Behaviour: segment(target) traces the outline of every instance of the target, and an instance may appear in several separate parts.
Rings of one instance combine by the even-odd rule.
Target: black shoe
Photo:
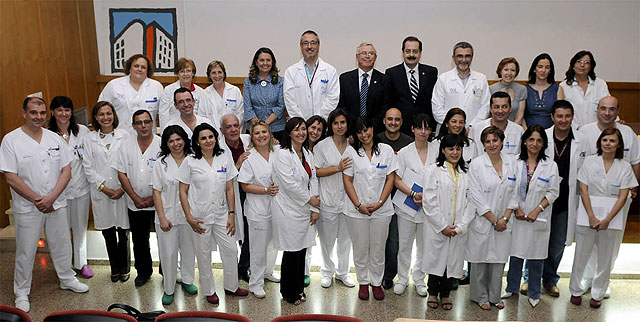
[[[249,272],[247,271],[238,271],[238,279],[241,280],[242,280],[248,283],[249,281]]]
[[[150,278],[151,277],[148,277],[139,275],[135,278],[134,282],[136,287],[138,287],[142,286],[148,282]]]
[[[462,279],[459,280],[459,285],[468,285],[470,282],[470,278],[468,275],[466,276]]]
[[[120,280],[120,274],[111,274],[111,281],[114,283]]]
[[[383,280],[383,281],[382,285],[384,289],[391,289],[394,285],[394,284],[393,280]]]
[[[459,285],[459,281],[458,279],[454,279],[453,283],[452,284],[452,290],[457,290]]]
[[[129,280],[130,276],[130,274],[128,273],[123,273],[121,274],[120,275],[120,280],[121,282],[125,282]]]

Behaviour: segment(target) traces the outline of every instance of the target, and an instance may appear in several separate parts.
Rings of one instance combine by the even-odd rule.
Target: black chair
[[[43,322],[138,322],[134,317],[122,313],[94,310],[66,310],[64,311],[58,311],[50,313],[44,318]]]

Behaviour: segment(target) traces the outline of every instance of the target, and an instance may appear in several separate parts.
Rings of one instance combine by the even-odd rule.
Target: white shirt
[[[142,109],[149,111],[154,121],[159,108],[159,101],[163,91],[161,83],[153,79],[146,78],[140,86],[138,92],[130,85],[130,76],[126,75],[109,81],[99,96],[99,101],[107,101],[114,105],[119,121],[119,127],[126,130],[131,134],[136,134],[132,126],[132,116],[135,111]],[[155,125],[153,130],[155,133]]]
[[[159,105],[159,114],[160,130],[163,132],[167,125],[167,122],[171,120],[175,117],[179,117],[180,113],[174,104],[174,91],[181,87],[179,80],[166,86],[163,91]],[[195,89],[192,93],[194,101],[193,113],[207,118],[215,117],[217,115],[214,113],[213,106],[206,96],[205,92],[202,88],[195,84],[193,84]]]
[[[191,137],[193,136],[193,132],[185,122],[181,119],[180,114],[179,113],[178,115],[167,122],[166,127],[173,125],[177,125],[181,127],[187,134],[190,139],[194,139]],[[196,126],[201,124],[203,123],[207,123],[211,125],[216,129],[220,128],[209,119],[205,117],[197,115],[194,115],[196,119]]]
[[[507,126],[504,132],[505,137],[503,141],[503,147],[502,152],[514,157],[518,157],[520,153],[521,138],[524,130],[521,126],[509,120]],[[485,152],[483,142],[482,144],[481,137],[482,131],[491,125],[491,119],[487,119],[479,122],[472,127],[469,133],[469,137],[473,139],[473,143],[475,146],[475,156],[480,156]]]
[[[270,152],[268,161],[259,153],[255,149],[251,149],[249,157],[243,162],[238,175],[238,182],[248,184],[253,184],[268,188],[273,183],[272,174],[272,168],[275,152]],[[267,222],[271,220],[270,206],[272,198],[268,193],[263,195],[257,194],[247,193],[245,199],[243,211],[245,216],[250,220],[258,222]]]
[[[152,172],[157,160],[158,153],[160,152],[160,143],[161,139],[157,136],[153,134],[153,140],[144,152],[141,151],[137,139],[137,135],[130,135],[123,143],[119,150],[118,157],[113,167],[116,170],[126,174],[135,193],[142,198],[148,197],[152,196]],[[134,211],[149,210],[154,211],[154,206],[142,209],[136,207],[132,199],[125,193],[127,199],[127,205],[129,209]]]
[[[332,175],[318,178],[319,182],[319,192],[321,203],[320,208],[323,212],[336,213],[342,213],[344,208],[345,195],[342,171]],[[315,163],[317,168],[325,168],[335,166],[343,159],[347,156],[340,153],[332,137],[327,137],[315,145],[314,150]],[[347,149],[345,147],[345,154]]]
[[[179,197],[179,183],[177,179],[180,168],[174,158],[169,153],[163,161],[160,157],[154,167],[152,174],[152,189],[161,192],[162,204],[165,217],[174,225],[185,224],[187,223]],[[156,211],[155,222],[159,224],[160,222]]]
[[[19,127],[5,135],[0,146],[0,173],[14,173],[32,190],[40,196],[46,196],[51,194],[59,178],[62,169],[72,161],[68,149],[64,148],[66,144],[59,135],[46,129],[42,129],[42,136],[39,143],[34,140]],[[12,202],[12,209],[15,214],[39,212],[36,206],[11,188]],[[53,203],[54,210],[66,207],[67,203],[63,192]]]
[[[362,147],[359,151],[360,155],[349,145],[345,151],[344,156],[352,158],[352,167],[344,170],[344,174],[353,178],[353,184],[359,203],[366,204],[373,204],[379,201],[388,175],[398,170],[397,159],[391,146],[383,143],[378,143],[379,154],[373,153],[371,161]],[[364,215],[359,212],[344,191],[344,214],[350,217],[360,219],[368,219],[384,217],[393,215],[394,211],[390,195],[385,201],[383,205],[370,216]]]
[[[340,94],[339,78],[335,68],[318,57],[318,62],[311,86],[304,66],[304,60],[301,60],[295,64],[290,66],[286,69],[283,84],[283,90],[286,109],[290,117],[301,117],[306,120],[314,115],[319,115],[326,119],[331,111],[335,109],[338,103]]]
[[[637,136],[633,130],[629,126],[617,123],[616,122],[616,127],[622,134],[624,146],[624,155],[623,159],[633,165],[640,163],[640,148]],[[598,138],[602,132],[596,122],[582,126],[580,129],[580,133],[584,138],[586,155],[588,156],[597,154],[597,142]]]
[[[588,186],[588,192],[590,196],[601,196],[614,198],[618,198],[620,189],[630,189],[639,185],[629,163],[623,160],[618,159],[614,159],[614,162],[608,172],[605,171],[604,162],[602,156],[593,155],[587,157],[584,162],[578,173],[578,180]]]
[[[566,100],[570,102],[574,108],[575,113],[574,114],[573,124],[575,124],[578,129],[583,125],[597,121],[597,109],[600,99],[610,95],[606,82],[598,77],[594,80],[587,76],[588,82],[586,94],[578,84],[578,82],[574,80],[571,85],[568,85],[566,80],[562,81],[560,84],[563,90]]]
[[[361,93],[362,86],[365,81],[369,86],[371,81],[372,73],[373,69],[372,69],[368,72],[364,72],[362,69],[358,68],[359,84],[359,90]],[[368,75],[366,79],[362,76],[365,74],[367,74]]]
[[[178,181],[185,183],[190,185],[188,194],[188,198],[191,214],[193,218],[202,220],[206,224],[220,224],[225,223],[229,217],[228,212],[229,211],[226,194],[226,184],[229,180],[233,180],[238,173],[230,153],[227,151],[214,157],[211,165],[203,158],[197,159],[193,156],[186,157],[181,166],[177,177]],[[241,216],[236,209],[236,217]],[[242,227],[237,227],[237,230],[242,229]]]
[[[458,107],[466,112],[467,127],[487,118],[489,113],[489,105],[490,93],[486,77],[484,74],[471,70],[469,79],[464,86],[455,67],[453,69],[444,73],[439,75],[438,79],[434,87],[432,98],[432,108],[434,119],[441,125],[447,113],[452,107]]]
[[[243,97],[240,90],[237,86],[224,82],[224,88],[222,98],[211,84],[204,91],[208,97],[211,103],[213,111],[217,117],[213,122],[219,123],[222,116],[229,114],[234,114],[239,119],[239,123],[241,127],[244,125],[244,110]]]
[[[409,71],[413,70],[415,71],[413,74],[419,87],[419,83],[420,85],[419,78],[419,63],[412,69],[407,66],[406,63],[402,63],[405,68],[407,80],[409,85],[411,84],[411,72]]]
[[[401,178],[410,172],[414,172],[417,178],[424,178],[425,173],[427,166],[434,163],[438,155],[438,143],[430,142],[428,144],[427,156],[426,163],[423,163],[416,148],[415,141],[399,150],[397,154],[397,158],[398,168],[395,174]],[[397,215],[402,218],[415,223],[424,223],[424,213],[421,206],[415,216],[413,217],[407,214],[400,208],[394,204],[394,209]],[[406,197],[410,197],[403,194],[399,189],[395,192],[402,194]],[[417,182],[422,186],[423,182]]]
[[[72,199],[77,198],[89,193],[89,184],[85,175],[83,167],[83,159],[85,151],[84,143],[84,139],[89,133],[88,128],[82,124],[78,124],[79,129],[77,137],[70,132],[70,137],[68,143],[63,139],[65,149],[67,149],[71,158],[71,173],[72,177],[64,191],[64,194],[67,199]]]

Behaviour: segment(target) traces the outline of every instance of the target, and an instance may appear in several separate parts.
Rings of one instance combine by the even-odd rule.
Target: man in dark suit
[[[341,74],[339,78],[340,86],[340,97],[337,107],[345,109],[353,119],[361,115],[373,120],[375,133],[381,132],[384,128],[382,121],[385,111],[389,106],[391,102],[391,82],[388,76],[373,68],[378,55],[372,43],[364,42],[357,47],[356,58],[359,68]]]
[[[404,133],[412,136],[411,127],[413,116],[419,113],[426,113],[433,119],[431,104],[431,99],[434,86],[437,80],[438,72],[435,67],[419,63],[422,51],[422,43],[417,37],[409,36],[403,40],[402,46],[403,58],[404,62],[386,70],[385,74],[390,76],[393,90],[392,105],[397,108],[402,112],[404,120],[401,130]],[[435,122],[429,126],[435,130]]]

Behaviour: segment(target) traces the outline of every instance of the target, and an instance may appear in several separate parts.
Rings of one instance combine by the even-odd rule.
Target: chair
[[[185,312],[171,312],[165,313],[156,318],[155,322],[215,322],[252,322],[247,317],[237,314],[219,312],[203,311],[187,311]]]
[[[275,318],[270,322],[283,322],[287,321],[300,322],[325,321],[348,322],[363,322],[365,321],[352,317],[335,315],[321,314],[296,314],[292,315],[288,315]]]
[[[58,311],[47,314],[43,321],[46,322],[138,322],[134,317],[121,313],[96,310],[66,310],[64,311]]]
[[[30,317],[27,313],[22,310],[15,307],[4,305],[0,305],[0,322],[30,322],[32,321]]]

